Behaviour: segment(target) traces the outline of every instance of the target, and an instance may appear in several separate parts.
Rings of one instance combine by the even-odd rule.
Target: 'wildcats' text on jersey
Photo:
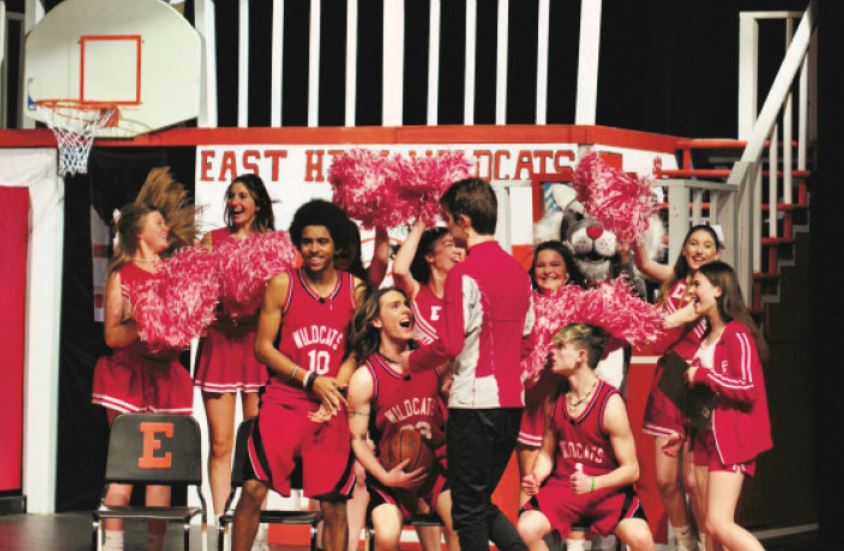
[[[344,334],[335,328],[330,327],[323,325],[312,325],[307,327],[303,327],[292,332],[292,336],[297,347],[301,349],[313,345],[324,345],[336,351],[341,343],[343,342]]]
[[[405,399],[388,408],[383,415],[392,423],[398,423],[412,417],[421,416],[428,416],[432,415],[434,404],[434,397],[414,397]]]

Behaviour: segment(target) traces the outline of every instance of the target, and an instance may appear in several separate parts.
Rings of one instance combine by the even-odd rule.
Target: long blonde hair
[[[155,211],[161,214],[169,228],[168,247],[161,255],[166,257],[181,247],[192,245],[195,241],[198,231],[196,225],[196,215],[198,210],[190,201],[189,195],[180,182],[173,179],[169,167],[158,167],[150,171],[142,187],[134,201],[123,206],[116,224],[117,243],[114,250],[114,257],[109,269],[110,273],[131,262],[137,250],[137,239],[147,215]]]

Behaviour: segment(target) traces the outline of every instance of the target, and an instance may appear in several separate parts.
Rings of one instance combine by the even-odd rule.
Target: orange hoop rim
[[[75,117],[68,113],[63,113],[59,110],[73,110],[81,112],[102,112],[109,111],[111,112],[102,125],[108,127],[114,127],[118,125],[119,121],[119,104],[114,102],[94,101],[86,101],[74,99],[42,99],[33,101],[37,107],[53,111],[60,116],[69,119],[81,119],[81,117]]]

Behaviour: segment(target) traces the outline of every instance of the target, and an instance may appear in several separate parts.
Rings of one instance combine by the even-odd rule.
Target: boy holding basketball
[[[234,551],[248,551],[257,531],[261,505],[270,487],[285,496],[290,495],[290,478],[297,461],[302,463],[304,495],[319,500],[325,523],[323,545],[326,551],[346,551],[348,535],[345,506],[354,484],[353,465],[342,388],[354,369],[354,357],[344,361],[346,331],[364,288],[360,280],[334,268],[335,243],[347,218],[340,208],[326,201],[313,200],[300,207],[295,213],[290,229],[290,236],[303,258],[302,268],[276,275],[269,281],[259,319],[255,347],[257,358],[270,369],[271,376],[262,395],[258,418],[248,444],[247,477],[234,517],[233,546]],[[326,415],[326,422],[315,423],[310,418],[319,411]]]
[[[366,470],[376,551],[398,551],[403,522],[412,517],[420,500],[439,514],[445,528],[449,551],[459,551],[459,544],[451,522],[451,499],[441,462],[436,462],[430,467],[423,463],[432,450],[441,457],[445,443],[443,406],[439,394],[440,372],[436,369],[414,374],[402,370],[399,359],[402,352],[408,350],[413,336],[414,318],[409,300],[403,291],[391,286],[373,293],[355,313],[350,337],[355,356],[364,362],[351,378],[348,391],[348,416],[354,454]],[[409,447],[401,445],[402,440],[417,444],[408,457],[391,468],[384,466],[389,445],[398,443],[398,457],[409,451]],[[412,460],[423,464],[407,473],[403,470]],[[375,442],[378,454],[369,446],[367,432]]]
[[[447,436],[449,483],[453,498],[453,518],[462,551],[487,551],[490,539],[503,551],[524,550],[525,546],[512,524],[490,500],[515,447],[524,403],[524,391],[520,361],[532,348],[531,282],[526,272],[494,239],[498,203],[491,187],[481,179],[466,179],[454,183],[439,200],[445,211],[449,230],[456,242],[468,250],[466,260],[452,268],[445,281],[444,303],[437,329],[438,340],[410,354],[404,353],[402,360],[414,374],[455,359],[454,378],[450,391]]]

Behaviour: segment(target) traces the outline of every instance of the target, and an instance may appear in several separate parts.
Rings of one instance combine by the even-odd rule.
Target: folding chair
[[[439,516],[436,513],[432,512],[431,513],[418,515],[404,522],[404,526],[411,526],[415,528],[419,527],[434,526],[442,527],[443,524]],[[371,516],[367,514],[367,536],[365,548],[365,551],[374,551],[375,541],[375,531],[371,521]]]
[[[98,509],[93,512],[93,533],[92,549],[100,549],[102,544],[101,533],[103,520],[110,519],[139,520],[161,520],[183,523],[184,549],[189,549],[190,520],[197,515],[201,515],[202,527],[202,551],[207,549],[207,512],[205,500],[201,492],[202,472],[200,429],[196,420],[190,415],[136,414],[123,414],[116,418],[111,427],[105,479],[106,483]],[[109,506],[103,503],[110,483],[170,485],[195,485],[201,506]]]
[[[218,551],[224,551],[226,526],[233,522],[234,513],[231,508],[239,489],[244,484],[244,471],[245,463],[248,459],[247,449],[249,436],[254,428],[256,417],[249,417],[242,421],[237,431],[231,480],[231,490],[224,507],[224,514],[218,518]],[[260,512],[260,523],[296,525],[310,525],[310,551],[316,551],[317,524],[322,520],[322,513],[318,511],[269,510]]]

